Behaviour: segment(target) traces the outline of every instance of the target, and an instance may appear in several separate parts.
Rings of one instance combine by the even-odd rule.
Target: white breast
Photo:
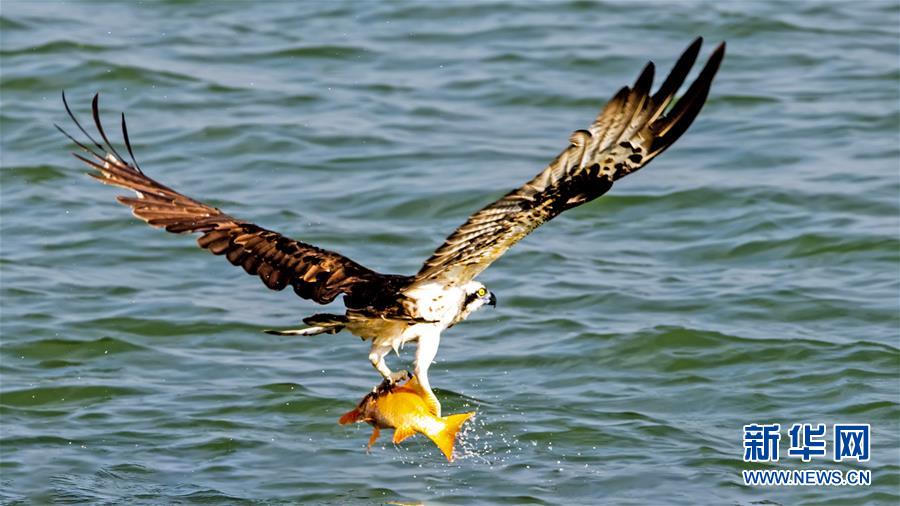
[[[458,287],[447,287],[437,282],[431,282],[414,286],[406,291],[405,295],[414,301],[418,313],[418,317],[433,321],[439,321],[445,324],[452,322],[458,313],[465,297],[465,291]]]

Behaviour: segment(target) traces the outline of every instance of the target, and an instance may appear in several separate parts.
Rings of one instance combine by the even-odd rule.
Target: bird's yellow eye
[[[483,287],[477,290],[476,295],[479,295],[477,296],[482,297],[486,295],[487,294],[487,290]]]

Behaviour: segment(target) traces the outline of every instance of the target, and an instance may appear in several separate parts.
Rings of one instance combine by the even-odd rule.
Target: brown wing
[[[97,96],[92,100],[93,121],[104,143],[99,143],[87,133],[72,113],[63,95],[63,99],[67,112],[81,132],[94,144],[96,150],[76,140],[61,128],[56,127],[89,155],[73,154],[100,173],[88,173],[103,183],[135,191],[136,197],[119,196],[117,201],[132,208],[133,214],[155,227],[161,227],[172,233],[198,232],[203,234],[198,240],[198,245],[217,255],[224,255],[233,265],[240,266],[249,274],[258,276],[267,287],[274,290],[281,290],[290,285],[299,296],[323,304],[331,302],[340,294],[348,295],[344,302],[353,307],[371,307],[373,299],[386,296],[385,290],[395,288],[405,277],[379,274],[339,254],[288,238],[278,233],[228,215],[216,208],[185,196],[145,175],[135,160],[122,114],[122,132],[131,163],[126,162],[110,143],[100,122]]]
[[[684,52],[655,95],[650,93],[654,72],[653,62],[649,63],[631,88],[625,86],[612,98],[588,130],[576,130],[570,138],[570,145],[543,171],[530,181],[474,214],[445,241],[425,263],[415,277],[417,282],[436,280],[448,285],[465,283],[475,277],[516,243],[536,228],[566,210],[592,200],[606,193],[615,181],[641,168],[675,142],[686,130],[702,108],[725,51],[725,43],[718,46],[699,75],[682,98],[666,113],[674,97],[696,60],[702,41],[699,37]]]

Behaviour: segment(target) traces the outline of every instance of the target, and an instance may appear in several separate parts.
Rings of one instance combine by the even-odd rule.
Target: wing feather
[[[448,285],[465,283],[475,277],[516,243],[536,228],[566,210],[592,200],[606,193],[615,181],[643,167],[675,142],[687,129],[699,113],[708,95],[712,81],[724,56],[725,44],[721,44],[715,49],[697,78],[674,107],[669,108],[677,91],[681,87],[697,58],[703,39],[698,37],[682,54],[656,93],[650,95],[655,69],[653,62],[647,64],[632,87],[623,87],[614,95],[588,129],[575,131],[570,138],[570,145],[543,171],[527,183],[472,215],[465,223],[452,233],[424,264],[415,277],[416,282],[438,281]]]
[[[90,140],[91,146],[78,141],[58,126],[59,130],[87,154],[72,154],[97,171],[88,175],[104,183],[134,191],[136,196],[118,196],[117,201],[131,208],[134,215],[151,225],[175,233],[197,232],[202,234],[198,239],[198,245],[216,255],[224,255],[231,264],[241,267],[249,274],[258,276],[268,288],[279,291],[291,285],[299,296],[323,304],[331,302],[339,295],[344,294],[347,305],[353,308],[371,307],[388,286],[396,286],[410,279],[403,276],[381,275],[337,253],[285,237],[278,233],[233,217],[216,208],[190,198],[145,175],[136,162],[123,115],[122,132],[131,163],[126,162],[111,144],[100,120],[98,95],[92,100],[92,113],[96,129],[103,142],[98,142],[83,128],[72,112],[63,93],[63,100],[66,110],[78,129]]]

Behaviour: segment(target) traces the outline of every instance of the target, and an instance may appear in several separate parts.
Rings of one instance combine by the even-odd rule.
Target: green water
[[[58,3],[5,1],[0,6],[2,355],[0,359],[0,501],[10,504],[235,504],[424,502],[430,504],[897,504],[900,499],[900,69],[900,8],[896,2],[816,3],[338,3],[238,2]],[[608,97],[635,78],[648,58],[664,72],[697,34],[707,38],[703,59],[718,40],[728,40],[727,56],[700,118],[674,148],[595,202],[567,213],[514,248],[480,278],[499,296],[499,305],[446,332],[431,377],[447,412],[478,409],[451,464],[421,435],[396,448],[386,437],[367,455],[368,426],[340,427],[335,420],[377,381],[364,344],[350,335],[286,338],[262,334],[261,329],[290,327],[321,308],[287,293],[268,292],[259,281],[195,247],[192,239],[151,230],[112,200],[117,191],[91,181],[52,124],[67,121],[58,94],[64,88],[77,114],[88,115],[91,95],[99,90],[109,123],[127,110],[134,147],[144,169],[167,184],[269,228],[333,249],[382,272],[412,273],[448,233],[473,211],[533,176],[564,147],[570,131],[587,126]],[[872,460],[865,464],[787,458],[769,465],[743,463],[742,425],[757,422],[782,423],[784,452],[791,423],[871,423]],[[746,487],[741,469],[872,469],[873,484],[861,487]],[[407,348],[393,366],[408,364],[413,352]]]

